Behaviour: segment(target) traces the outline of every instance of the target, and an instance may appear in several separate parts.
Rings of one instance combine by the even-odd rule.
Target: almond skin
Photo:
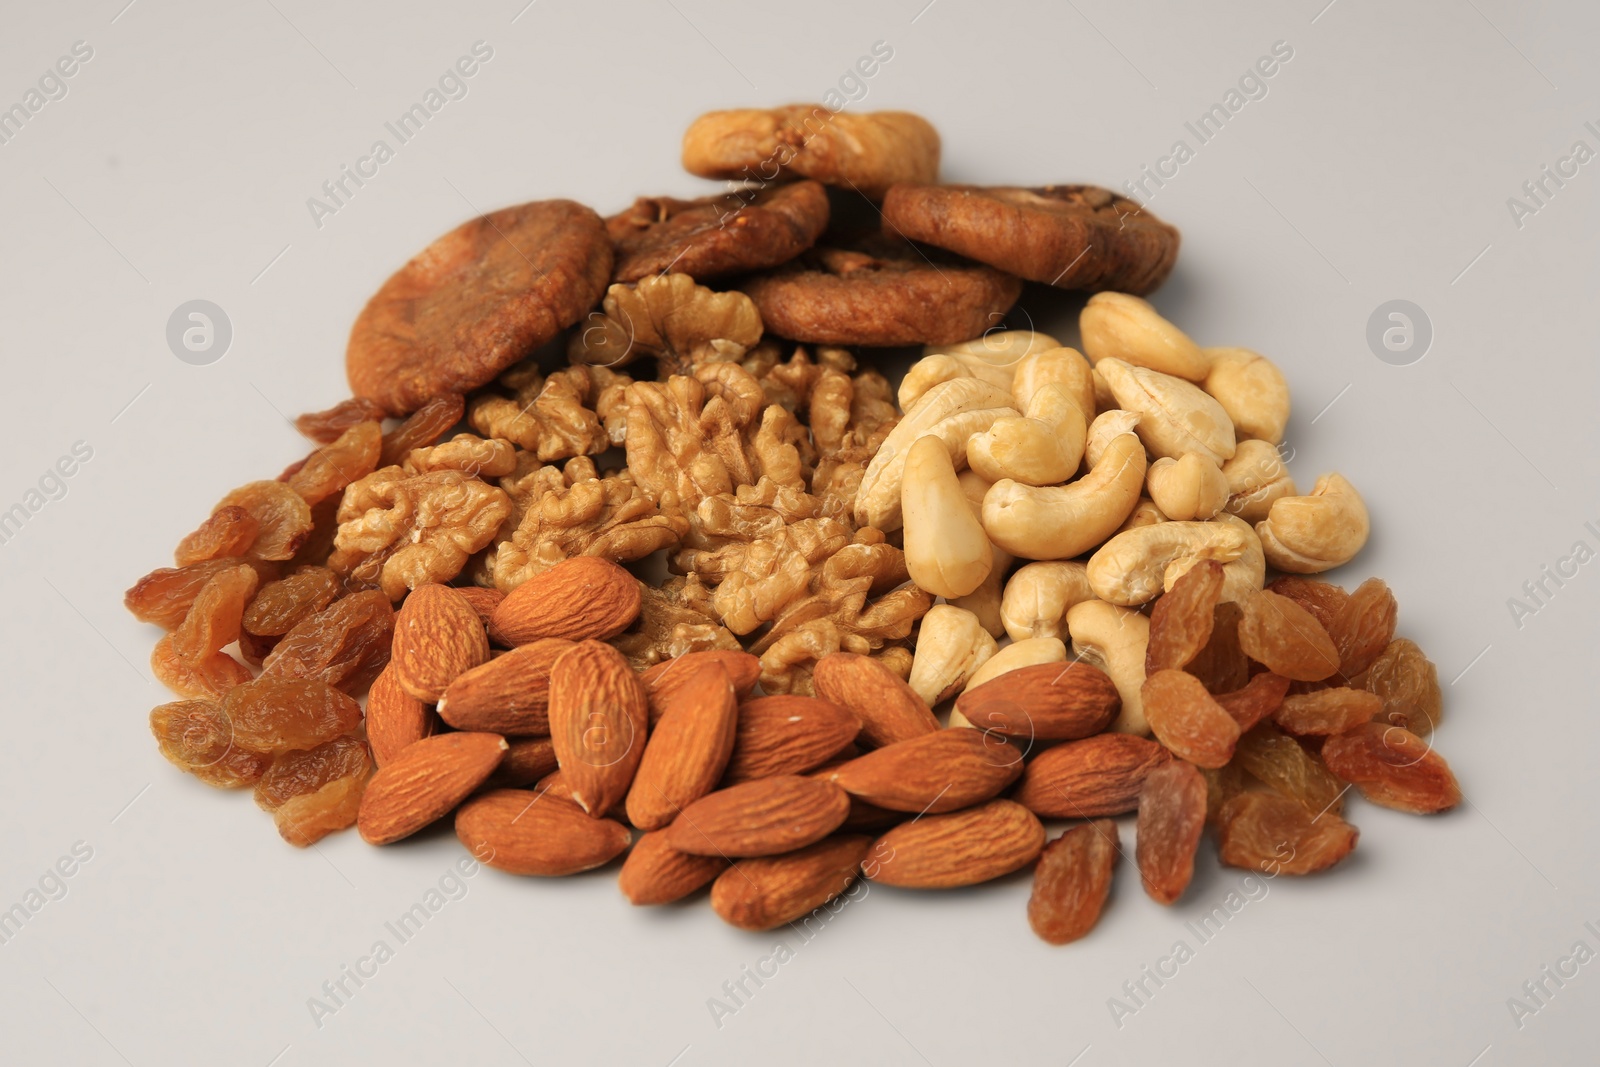
[[[1090,823],[1075,826],[1050,843],[1042,852],[1034,873],[1033,891],[1028,906],[1029,923],[1038,937],[1051,944],[1065,944],[1083,937],[1097,923],[1109,893],[1119,852],[1118,824],[1109,819],[1100,819]]]
[[[445,722],[458,729],[494,732],[511,735],[540,735],[549,733],[548,707],[550,674],[556,659],[573,646],[573,642],[557,638],[537,640],[498,656],[459,675],[446,690],[438,705],[438,713]]]
[[[478,586],[455,587],[478,615],[483,624],[487,627],[494,608],[505,598],[506,594],[497,588],[489,588]]]
[[[716,663],[725,670],[739,698],[744,699],[754,687],[760,676],[760,659],[746,652],[719,649],[693,652],[656,664],[640,675],[650,699],[650,722],[652,729],[670,704],[677,689],[707,663]]]
[[[430,707],[410,694],[399,684],[392,661],[378,676],[369,689],[366,711],[367,737],[374,761],[380,767],[390,762],[407,746],[436,732],[437,718]]]
[[[1037,817],[1022,806],[1007,800],[993,800],[982,806],[958,812],[927,817],[895,827],[877,839],[861,865],[869,880],[905,888],[946,888],[976,884],[1005,875],[1034,861],[1043,849],[1045,832]]]
[[[530,737],[526,738],[507,738],[509,749],[493,774],[484,782],[484,788],[523,788],[536,782],[555,771],[558,766],[553,743],[548,737]]]
[[[712,881],[729,866],[729,861],[719,856],[698,856],[680,852],[669,845],[663,830],[646,833],[634,843],[619,872],[618,886],[630,902],[638,906],[665,904],[680,900]]]
[[[698,855],[720,855],[732,858],[771,856],[805,847],[828,835],[842,823],[849,810],[849,795],[831,782],[796,776],[780,776],[743,783],[705,796],[684,809],[668,830],[667,842],[676,849]]]
[[[688,681],[678,686],[668,710],[653,728],[626,799],[628,821],[641,830],[657,830],[670,824],[682,809],[710,792],[721,778],[734,745],[738,708],[735,691],[725,670],[714,661],[692,671]]]
[[[477,613],[456,589],[436,583],[420,585],[408,595],[396,617],[390,663],[401,686],[414,697],[426,703],[436,703],[455,677],[489,660],[488,636]]]
[[[548,795],[522,790],[503,789],[485,793],[462,806],[455,819],[456,835],[478,860],[484,864],[514,874],[542,876],[565,876],[601,866],[627,849],[631,835],[627,828],[613,820],[592,818],[572,802]]]
[[[814,769],[834,758],[855,740],[861,724],[851,712],[819,697],[785,694],[756,697],[739,705],[735,744],[724,780],[729,784],[782,774],[800,774]]]
[[[957,727],[895,743],[846,762],[825,776],[847,792],[881,808],[906,812],[937,814],[958,810],[994,797],[1023,773],[1023,753],[1000,737],[971,728]]]
[[[357,822],[362,839],[377,846],[401,840],[447,814],[491,775],[509,747],[500,735],[481,733],[450,733],[420,740],[409,746],[373,776],[362,799]]]
[[[959,696],[955,706],[975,728],[1027,740],[1073,740],[1102,732],[1114,719],[1121,702],[1115,687],[1105,672],[1084,662],[1036,664],[1010,671]]]
[[[599,817],[626,796],[646,746],[648,723],[647,700],[643,686],[621,653],[598,640],[584,640],[562,654],[551,669],[549,719],[557,759],[575,802],[584,810]]]
[[[641,599],[638,580],[616,564],[599,557],[579,556],[562,562],[516,587],[491,611],[488,633],[498,643],[511,648],[542,638],[555,637],[575,641],[610,638],[626,629],[639,614]]]
[[[873,841],[865,835],[838,835],[790,853],[768,858],[742,860],[718,877],[710,893],[713,910],[730,925],[750,931],[765,931],[804,917],[843,893],[858,876],[860,865]]]
[[[907,683],[878,661],[859,654],[839,652],[822,657],[813,669],[813,684],[817,695],[847,709],[858,717],[862,724],[861,736],[868,742],[879,747],[937,731],[940,727],[927,704]]]
[[[1130,734],[1108,733],[1055,746],[1039,754],[1028,764],[1011,798],[1043,818],[1086,818],[1123,814],[1137,810],[1140,792],[1148,773],[1172,760],[1172,754],[1157,742]]]

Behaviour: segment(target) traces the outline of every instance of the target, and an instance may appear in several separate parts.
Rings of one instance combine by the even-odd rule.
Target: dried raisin
[[[1282,704],[1291,684],[1288,679],[1269,671],[1264,671],[1254,676],[1243,688],[1214,697],[1216,702],[1236,721],[1241,731],[1247,731],[1276,712]]]
[[[1261,589],[1244,601],[1239,631],[1240,646],[1251,659],[1292,680],[1315,681],[1329,677],[1339,669],[1339,652],[1322,624],[1300,604],[1282,595]]]
[[[1366,799],[1383,806],[1420,815],[1449,810],[1461,801],[1460,789],[1446,761],[1422,739],[1402,728],[1371,721],[1348,732],[1328,738],[1321,752],[1327,768],[1340,778],[1355,785]]]
[[[346,735],[307,750],[286,752],[277,756],[255,787],[254,796],[258,805],[274,814],[277,827],[286,841],[304,847],[332,832],[354,825],[371,763],[365,744],[357,738]]]
[[[307,847],[330,833],[345,829],[355,824],[368,779],[363,775],[336,779],[313,793],[291,798],[273,813],[275,823],[283,840],[300,847]]]
[[[1273,792],[1256,791],[1240,794],[1225,805],[1219,820],[1219,846],[1222,863],[1274,876],[1278,874],[1303,875],[1326,869],[1346,857],[1358,843],[1359,831],[1331,811],[1316,817],[1297,801]]]
[[[232,724],[235,743],[251,751],[275,754],[289,751],[310,749],[351,731],[362,721],[361,709],[354,699],[319,680],[263,677],[231,689],[223,699],[223,709]]]
[[[1046,942],[1059,945],[1079,939],[1088,933],[1097,922],[1107,899],[1120,849],[1117,823],[1109,819],[1101,819],[1071,828],[1046,846],[1036,865],[1032,893],[1028,906],[1028,920],[1035,933]]]
[[[195,599],[183,622],[171,635],[171,652],[187,660],[196,661],[210,654],[219,652],[238,638],[244,608],[255,592],[258,580],[256,572],[249,566],[241,564],[221,571],[209,580]]]
[[[1174,582],[1170,590],[1156,600],[1150,616],[1150,634],[1147,646],[1145,667],[1147,675],[1163,669],[1182,669],[1196,657],[1210,640],[1214,623],[1214,611],[1222,592],[1224,573],[1222,564],[1214,560],[1205,560],[1195,565]]]
[[[402,463],[412,449],[433,444],[449,430],[461,421],[465,411],[465,397],[457,393],[442,393],[428,400],[395,429],[383,437],[380,466],[390,466]]]
[[[1393,639],[1397,618],[1397,604],[1391,591],[1381,579],[1373,578],[1364,582],[1351,594],[1328,630],[1336,645],[1340,658],[1340,673],[1348,680],[1366,671]]]
[[[396,614],[386,594],[376,590],[353,594],[302,620],[286,633],[264,662],[264,676],[283,678],[317,678],[352,694],[363,692],[389,661]]]
[[[1371,720],[1382,709],[1382,701],[1376,695],[1366,691],[1340,687],[1286,696],[1274,719],[1280,727],[1290,733],[1302,736],[1324,736],[1343,733]]]
[[[284,483],[269,480],[248,483],[231,492],[220,501],[215,510],[232,506],[242,507],[257,521],[259,528],[256,538],[247,553],[254,558],[279,561],[290,559],[309,536],[313,528],[310,507],[300,495]]]
[[[150,660],[152,672],[157,679],[178,695],[187,697],[221,699],[229,690],[252,680],[252,673],[248,667],[223,652],[206,653],[198,657],[185,657],[173,648],[175,634],[167,634],[157,642]]]
[[[1205,822],[1207,799],[1207,782],[1196,767],[1180,759],[1150,772],[1142,789],[1137,819],[1136,854],[1142,882],[1148,895],[1159,903],[1172,904],[1180,897],[1192,878],[1194,857]]]
[[[210,700],[186,700],[160,705],[151,712],[150,725],[163,756],[176,766],[210,785],[228,788],[249,785],[263,776],[271,757],[244,749],[234,743],[234,732],[228,716],[220,705]]]
[[[340,578],[326,567],[307,567],[288,576],[261,586],[244,613],[242,621],[243,629],[258,636],[282,636],[304,619],[321,611],[336,599],[342,588]]]
[[[1242,608],[1235,602],[1225,602],[1217,605],[1213,613],[1213,624],[1210,639],[1197,655],[1186,665],[1185,670],[1201,680],[1202,684],[1213,694],[1229,693],[1245,685],[1249,677],[1249,662],[1239,643],[1239,623],[1242,617]]]
[[[1293,600],[1300,604],[1331,633],[1335,620],[1349,598],[1349,594],[1341,587],[1334,583],[1297,575],[1284,575],[1265,586],[1268,590]]]
[[[373,472],[377,467],[382,447],[382,433],[379,423],[373,421],[359,423],[345,431],[338,439],[312,452],[285,481],[309,504],[314,506],[341,493],[347,486]]]
[[[1157,739],[1177,756],[1201,767],[1219,768],[1229,761],[1240,735],[1240,726],[1207,692],[1199,680],[1182,670],[1160,670],[1146,678],[1142,688],[1144,710],[1151,729]]]
[[[195,530],[182,539],[174,552],[175,562],[179,568],[203,561],[243,556],[259,536],[260,525],[256,517],[242,507],[231,505],[219,508]]]
[[[1315,815],[1329,810],[1338,815],[1342,796],[1346,788],[1320,761],[1308,754],[1301,745],[1269,723],[1263,723],[1246,733],[1237,747],[1235,761],[1246,771],[1273,789],[1297,801]]]
[[[330,444],[351,427],[364,422],[382,420],[386,414],[382,406],[365,397],[353,397],[323,411],[303,414],[294,419],[296,428],[306,437],[320,444]]]
[[[161,568],[140,578],[125,594],[124,603],[128,611],[141,621],[158,625],[168,630],[174,629],[183,622],[197,596],[211,578],[225,570],[238,565],[242,561],[232,558],[223,558],[190,564],[179,568]],[[274,564],[250,562],[263,582],[276,577]]]
[[[1378,718],[1390,725],[1401,726],[1420,737],[1426,737],[1440,724],[1442,713],[1442,694],[1434,665],[1412,640],[1401,638],[1393,641],[1371,665],[1360,680],[1362,688],[1377,695],[1383,702]]]

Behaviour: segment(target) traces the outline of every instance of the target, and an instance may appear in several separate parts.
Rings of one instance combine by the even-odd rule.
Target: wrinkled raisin
[[[156,678],[174,692],[184,697],[221,699],[229,690],[252,680],[252,674],[249,668],[223,652],[207,653],[195,658],[180,655],[173,647],[174,635],[169,633],[158,641],[151,655],[151,669]]]
[[[1219,820],[1219,844],[1222,863],[1275,876],[1279,874],[1304,875],[1325,869],[1346,857],[1357,844],[1359,831],[1331,811],[1316,816],[1295,800],[1274,792],[1257,791],[1240,794],[1225,805]]]
[[[1224,573],[1222,563],[1206,559],[1191,568],[1179,578],[1166,593],[1157,599],[1150,615],[1150,634],[1147,646],[1145,668],[1147,674],[1164,669],[1181,669],[1191,662],[1209,642],[1214,624],[1214,611],[1222,592]]]
[[[342,492],[347,486],[373,472],[377,467],[382,447],[382,432],[378,422],[363,422],[351,427],[333,442],[312,452],[285,481],[310,505],[316,505]]]
[[[268,560],[288,560],[311,534],[312,522],[310,507],[302,497],[286,484],[275,481],[255,481],[235,489],[219,502],[217,509],[233,506],[244,508],[259,523],[259,531],[247,554],[254,558]]]
[[[311,749],[350,731],[362,721],[361,709],[354,699],[319,680],[263,677],[230,690],[223,700],[223,708],[232,724],[235,743],[251,751],[276,754],[293,750]]]
[[[1328,811],[1338,814],[1342,807],[1340,800],[1346,788],[1320,761],[1308,754],[1301,745],[1269,723],[1263,723],[1246,733],[1237,747],[1235,761],[1253,776],[1273,789],[1297,801],[1315,815]]]
[[[241,629],[238,640],[240,657],[248,664],[257,668],[261,667],[265,658],[278,643],[279,638],[275,636],[263,636],[251,634],[248,630]]]
[[[271,766],[256,785],[253,798],[264,811],[275,811],[293,797],[309,794],[340,778],[363,775],[371,768],[371,761],[365,744],[356,736],[344,735],[309,749],[284,752],[273,759]]]
[[[1317,681],[1332,675],[1340,667],[1338,650],[1322,624],[1300,604],[1284,596],[1261,589],[1244,601],[1239,633],[1241,647],[1251,659],[1292,680]]]
[[[1401,726],[1420,737],[1426,737],[1440,724],[1442,713],[1442,695],[1434,665],[1412,640],[1401,638],[1393,641],[1371,665],[1361,679],[1362,688],[1377,695],[1383,702],[1378,718],[1390,725]]]
[[[396,615],[387,596],[379,590],[355,593],[302,620],[286,633],[264,662],[264,676],[283,678],[317,678],[354,695],[365,690],[389,660]]]
[[[275,824],[284,840],[299,847],[307,847],[330,833],[349,828],[357,821],[362,798],[369,778],[363,775],[336,779],[312,793],[291,798],[273,813]]]
[[[1237,761],[1231,761],[1222,768],[1200,768],[1207,785],[1207,800],[1206,823],[1213,826],[1218,824],[1221,812],[1226,803],[1247,789],[1252,780]]]
[[[1217,605],[1213,613],[1213,625],[1208,642],[1184,669],[1201,680],[1206,689],[1215,694],[1232,692],[1245,685],[1249,675],[1249,662],[1239,643],[1239,623],[1242,617],[1242,608],[1236,602],[1225,602]]]
[[[204,561],[242,556],[247,552],[258,536],[260,525],[257,519],[243,507],[231,505],[219,508],[195,530],[180,540],[174,554],[176,565],[180,567]]]
[[[323,610],[336,599],[342,588],[340,578],[326,567],[307,567],[284,578],[262,585],[244,612],[242,621],[243,629],[256,636],[279,636],[285,634],[304,619]]]
[[[1382,806],[1417,814],[1429,814],[1447,810],[1459,803],[1462,795],[1447,762],[1422,739],[1403,728],[1372,721],[1347,732],[1328,738],[1321,752],[1327,768],[1340,778],[1355,785],[1365,798]]]
[[[1269,671],[1264,671],[1256,675],[1242,688],[1215,697],[1216,702],[1233,718],[1242,731],[1248,731],[1258,723],[1273,715],[1280,707],[1291,684],[1288,679]]]
[[[1120,850],[1117,824],[1108,818],[1071,828],[1046,846],[1036,865],[1032,893],[1028,906],[1028,920],[1034,932],[1047,943],[1061,945],[1085,936],[1096,924],[1107,899]]]
[[[395,429],[383,437],[380,466],[390,466],[402,463],[412,449],[433,444],[449,430],[461,421],[465,410],[465,397],[457,393],[442,393],[428,400]]]
[[[342,495],[329,498],[312,507],[313,529],[287,565],[290,568],[324,565],[334,550],[339,524],[337,516],[342,499]]]
[[[225,570],[238,565],[242,561],[232,558],[222,558],[192,564],[178,568],[160,568],[140,578],[125,594],[124,603],[128,611],[141,621],[155,624],[171,631],[182,623],[197,596],[211,578]],[[249,561],[263,582],[276,578],[276,564]]]
[[[270,763],[270,757],[247,750],[235,744],[232,726],[227,715],[219,704],[208,700],[186,700],[160,705],[151,712],[150,725],[163,756],[176,766],[210,785],[229,788],[248,785],[260,779]]]
[[[256,572],[249,566],[241,564],[221,571],[207,582],[195,599],[183,622],[171,635],[171,650],[180,657],[192,661],[219,651],[238,639],[244,608],[255,592],[258,580]]]
[[[1287,732],[1302,736],[1322,736],[1343,733],[1371,720],[1382,708],[1382,699],[1367,691],[1340,687],[1287,696],[1275,716],[1276,723]]]
[[[1268,590],[1298,602],[1331,633],[1335,620],[1349,598],[1349,594],[1338,584],[1297,575],[1285,575],[1266,585]]]
[[[365,422],[382,420],[386,414],[381,405],[365,397],[353,397],[323,411],[302,414],[294,420],[296,428],[306,437],[320,444],[329,444],[353,426]]]
[[[1397,603],[1388,586],[1381,579],[1373,578],[1362,583],[1348,598],[1328,630],[1340,654],[1340,673],[1346,678],[1352,678],[1367,670],[1393,639],[1397,618]]]
[[[1206,691],[1200,681],[1182,670],[1160,670],[1147,677],[1142,687],[1144,711],[1152,732],[1161,743],[1179,757],[1202,767],[1221,767],[1229,761],[1240,734],[1240,726]]]
[[[1205,822],[1207,795],[1206,781],[1196,767],[1180,759],[1150,772],[1141,794],[1136,826],[1136,855],[1142,882],[1148,895],[1159,903],[1171,904],[1180,897],[1192,878],[1194,857]]]

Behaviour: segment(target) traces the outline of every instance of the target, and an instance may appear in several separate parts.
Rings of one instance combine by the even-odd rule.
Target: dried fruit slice
[[[270,756],[246,750],[234,743],[233,726],[221,705],[209,700],[185,700],[157,706],[150,714],[150,726],[163,756],[182,770],[213,786],[231,788],[246,786],[260,779],[271,761]]]
[[[1219,848],[1223,864],[1253,870],[1272,876],[1279,874],[1302,875],[1322,870],[1340,861],[1354,849],[1360,832],[1331,811],[1317,817],[1291,798],[1271,792],[1254,791],[1235,796],[1225,804],[1219,817]]]
[[[351,731],[362,721],[361,709],[354,699],[319,680],[263,677],[229,690],[223,701],[223,708],[232,724],[235,743],[251,751],[276,754],[293,750],[310,749]]]
[[[1215,620],[1215,610],[1223,588],[1224,576],[1223,565],[1215,560],[1205,560],[1191,568],[1175,581],[1170,590],[1156,600],[1150,616],[1150,634],[1146,649],[1145,668],[1147,675],[1163,669],[1181,669],[1189,665],[1210,641]]]
[[[1337,617],[1349,599],[1349,594],[1341,587],[1333,583],[1298,575],[1284,575],[1265,586],[1268,590],[1296,601],[1309,612],[1331,633]]]
[[[1393,641],[1374,661],[1360,680],[1361,687],[1377,695],[1383,702],[1378,718],[1391,725],[1403,727],[1419,737],[1426,737],[1439,725],[1442,715],[1442,695],[1434,665],[1412,640],[1401,638]]]
[[[1180,897],[1192,878],[1194,857],[1205,822],[1207,802],[1207,784],[1199,770],[1191,764],[1178,759],[1148,774],[1140,799],[1137,823],[1136,852],[1142,882],[1148,895],[1159,903],[1171,905]]]
[[[1382,709],[1382,700],[1374,694],[1361,690],[1345,688],[1331,688],[1289,695],[1285,698],[1274,717],[1280,727],[1290,733],[1302,736],[1321,736],[1343,733],[1371,720]]]
[[[360,805],[368,779],[363,775],[336,779],[313,793],[291,798],[273,813],[275,824],[284,840],[298,847],[307,847],[331,833],[346,829],[356,824]]]
[[[663,831],[653,831],[642,835],[632,846],[618,876],[618,885],[625,896],[636,906],[667,904],[682,899],[711,882],[729,866],[729,860],[718,856],[699,856],[681,852],[671,847]]]
[[[1297,801],[1314,816],[1330,811],[1335,815],[1339,814],[1342,795],[1347,788],[1317,759],[1311,755],[1297,742],[1270,724],[1262,723],[1244,735],[1237,748],[1235,760],[1241,768],[1278,792]]]
[[[1037,817],[1019,804],[998,798],[973,809],[918,819],[893,828],[876,840],[862,863],[862,870],[871,881],[907,888],[949,888],[981,883],[1015,871],[1035,861],[1043,847],[1045,832]]]
[[[181,567],[208,560],[243,556],[255,541],[260,529],[259,521],[243,507],[232,505],[219,508],[195,530],[181,540],[174,553],[176,566]]]
[[[1402,728],[1372,721],[1348,732],[1328,738],[1321,752],[1328,769],[1345,781],[1353,783],[1367,799],[1382,806],[1417,814],[1431,814],[1451,809],[1461,801],[1461,791],[1446,761],[1424,740]]]
[[[238,565],[239,559],[222,558],[194,563],[178,568],[160,568],[140,578],[125,594],[124,605],[137,619],[172,630],[182,623],[199,592],[217,574]],[[270,581],[274,565],[252,562],[263,581]]]
[[[667,840],[674,848],[694,854],[741,858],[777,855],[813,844],[838,828],[849,811],[849,797],[835,784],[815,778],[787,775],[754,780],[711,793],[686,806],[669,827]]]
[[[711,896],[712,909],[728,924],[746,930],[763,931],[803,918],[842,894],[859,875],[860,866],[873,841],[865,835],[839,835],[781,856],[741,860],[719,876],[713,886]]]
[[[358,825],[362,838],[371,844],[382,845],[401,840],[448,814],[491,775],[509,747],[503,738],[493,734],[461,732],[436,736],[415,742],[373,776],[360,805]]]
[[[800,181],[685,201],[667,197],[641,197],[628,209],[608,218],[605,223],[615,251],[613,281],[625,283],[670,270],[686,274],[701,282],[727,275],[781,265],[811,246],[827,225],[829,214],[828,199],[821,185],[813,181]]]
[[[1046,942],[1058,945],[1077,940],[1087,934],[1098,921],[1107,899],[1120,849],[1117,824],[1108,818],[1098,820],[1072,828],[1047,845],[1039,857],[1028,907],[1029,922],[1035,933]]]
[[[314,506],[343,492],[346,487],[377,469],[381,454],[383,433],[377,420],[353,425],[334,441],[315,450],[289,472],[284,481],[310,505]]]
[[[1156,672],[1146,678],[1141,690],[1145,715],[1156,738],[1176,755],[1200,767],[1217,768],[1226,764],[1232,756],[1241,732],[1236,720],[1211,697],[1199,680],[1183,671],[1170,669]]]
[[[1339,650],[1320,622],[1305,608],[1290,598],[1262,589],[1244,601],[1239,631],[1241,647],[1249,657],[1277,673],[1296,681],[1317,681],[1328,677],[1339,670]]]
[[[1086,818],[1122,814],[1137,810],[1139,797],[1148,774],[1173,759],[1166,747],[1145,738],[1123,733],[1108,733],[1051,747],[1030,760],[1012,798],[1042,818]]]
[[[992,798],[1016,780],[1023,770],[1023,753],[1003,739],[976,729],[957,727],[895,743],[843,763],[824,776],[851,794],[879,807],[899,811],[934,814],[955,811]]]
[[[499,789],[476,796],[462,806],[455,819],[456,835],[478,860],[488,866],[515,874],[539,876],[564,876],[599,867],[627,849],[631,835],[625,826],[609,819],[590,817],[574,803],[545,794],[513,789]]]
[[[383,436],[380,466],[391,466],[404,463],[413,449],[431,445],[462,420],[465,410],[465,396],[458,392],[442,392],[430,398],[413,412],[393,430]]]

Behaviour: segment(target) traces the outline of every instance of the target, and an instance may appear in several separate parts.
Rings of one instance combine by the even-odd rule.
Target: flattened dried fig
[[[687,201],[666,197],[641,197],[628,209],[606,219],[606,227],[615,250],[613,281],[624,283],[670,270],[686,274],[699,281],[781,265],[811,246],[827,225],[829,214],[828,200],[822,186],[813,180],[749,189]]]

